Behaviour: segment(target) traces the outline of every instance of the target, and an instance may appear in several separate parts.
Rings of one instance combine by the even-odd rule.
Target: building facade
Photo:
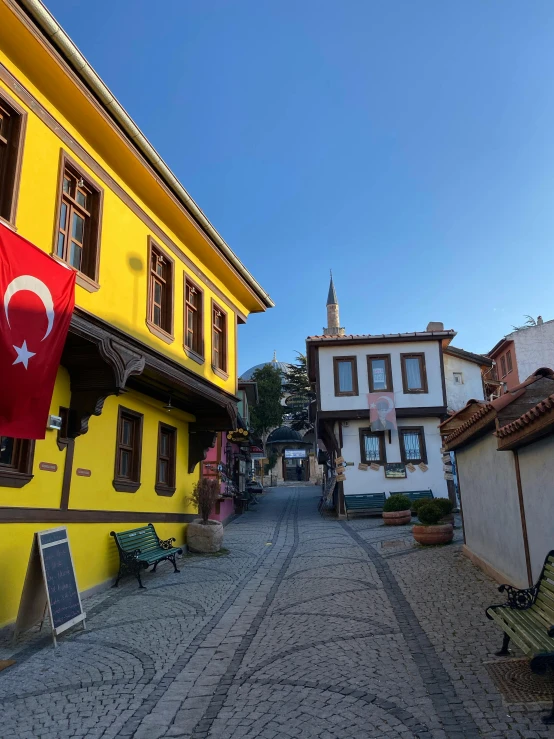
[[[242,265],[64,33],[37,2],[0,2],[0,228],[11,229],[77,272],[76,304],[49,412],[62,418],[61,430],[46,430],[43,441],[0,439],[0,562],[4,573],[0,611],[0,627],[15,619],[34,532],[61,524],[68,527],[80,590],[85,591],[110,579],[118,565],[111,533],[152,522],[161,536],[184,541],[185,524],[194,514],[189,498],[207,450],[214,444],[217,432],[237,428],[237,324],[273,305],[271,299]]]

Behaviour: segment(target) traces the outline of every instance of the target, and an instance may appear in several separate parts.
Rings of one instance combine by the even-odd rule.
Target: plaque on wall
[[[407,470],[412,473],[415,472],[416,468],[415,467],[412,463],[408,463],[406,466],[406,470]]]
[[[375,471],[379,471],[380,467],[380,465],[374,462],[370,465],[371,470]]]
[[[367,471],[368,469],[368,465],[363,463],[361,463],[358,465],[358,469],[363,471]]]
[[[58,470],[57,464],[53,463],[44,462],[40,462],[39,465],[39,469],[42,471],[47,471],[54,472]]]
[[[424,463],[423,462],[418,465],[418,467],[424,472],[426,472],[428,470],[428,466]]]
[[[385,463],[385,477],[395,479],[402,478],[406,478],[406,467],[404,463],[399,462],[395,463]]]

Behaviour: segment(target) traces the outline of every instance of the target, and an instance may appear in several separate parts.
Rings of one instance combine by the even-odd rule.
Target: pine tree
[[[316,398],[316,394],[313,390],[308,377],[307,368],[307,360],[304,354],[297,352],[297,357],[296,364],[290,365],[285,377],[285,381],[284,388],[285,392],[290,394],[291,401],[297,400],[302,407],[292,407],[288,415],[291,427],[297,431],[312,430],[314,426],[309,420],[309,404]]]
[[[252,380],[258,383],[258,402],[251,410],[252,430],[262,439],[264,446],[270,430],[281,425],[285,409],[281,402],[283,395],[282,374],[280,369],[268,364],[253,373]]]

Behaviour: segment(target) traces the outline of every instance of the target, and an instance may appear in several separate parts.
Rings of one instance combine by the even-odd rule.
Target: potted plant
[[[442,524],[449,523],[453,525],[454,523],[453,505],[451,501],[447,498],[435,498],[434,501],[442,509],[443,515],[439,522]]]
[[[413,535],[415,540],[422,545],[430,545],[445,544],[451,542],[453,538],[453,525],[449,523],[445,524],[441,524],[440,522],[444,514],[444,508],[434,499],[426,502],[425,505],[418,506],[418,516],[420,523],[413,525]]]
[[[410,500],[407,496],[400,494],[394,494],[385,500],[383,507],[383,512],[382,516],[385,525],[402,525],[411,522],[411,504]]]
[[[200,517],[187,525],[187,545],[191,552],[206,553],[218,552],[221,548],[223,539],[223,526],[221,522],[209,519],[210,514],[220,494],[220,486],[216,479],[210,478],[201,478],[194,487],[190,501],[197,506]]]

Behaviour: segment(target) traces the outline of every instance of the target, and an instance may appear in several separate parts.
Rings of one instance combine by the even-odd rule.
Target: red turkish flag
[[[0,224],[0,435],[26,439],[44,439],[55,381],[74,305],[75,271],[65,267],[41,250]]]

